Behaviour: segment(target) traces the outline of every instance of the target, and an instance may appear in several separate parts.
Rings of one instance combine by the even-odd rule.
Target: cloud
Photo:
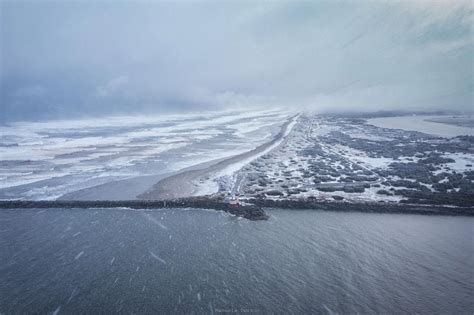
[[[281,105],[315,109],[340,108],[356,110],[398,108],[411,109],[469,109],[472,104],[473,70],[473,6],[471,1],[368,1],[196,2],[1,2],[2,73],[1,80],[3,112],[17,112],[15,106],[19,97],[14,91],[24,86],[39,85],[49,92],[30,104],[35,110],[25,110],[25,103],[20,111],[37,115],[50,104],[49,109],[61,109],[64,114],[76,113],[94,115],[118,112],[212,109],[236,106],[268,106]]]
[[[98,86],[96,90],[96,93],[98,97],[107,97],[113,94],[118,92],[121,89],[128,84],[129,80],[127,76],[120,76],[110,80],[104,85]]]
[[[44,86],[38,85],[28,85],[30,86],[25,86],[18,88],[15,92],[15,96],[20,99],[28,98],[32,98],[43,97],[47,94],[47,90]]]

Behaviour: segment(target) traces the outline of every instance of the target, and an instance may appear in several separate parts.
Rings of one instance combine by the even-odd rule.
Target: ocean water
[[[231,216],[221,212],[192,209],[171,209],[147,211],[120,209],[50,209],[8,210],[0,210],[0,313],[145,313],[310,313],[435,313],[472,314],[474,310],[474,243],[473,238],[474,218],[391,214],[343,213],[269,209],[270,220],[255,222]]]
[[[98,119],[85,119],[39,122],[20,122],[0,126],[0,199],[53,200],[72,192],[119,181],[142,177],[150,177],[171,173],[190,166],[243,153],[271,140],[280,130],[280,126],[287,120],[291,112],[279,110],[255,111],[228,111],[173,115],[107,117]],[[135,194],[125,198],[130,199],[136,198]],[[150,183],[140,193],[151,187]]]
[[[447,116],[434,116],[422,115],[420,116],[405,116],[383,117],[368,119],[367,123],[377,127],[384,128],[401,129],[411,131],[416,131],[442,137],[449,138],[464,135],[474,136],[474,128],[465,127],[452,125],[430,121],[432,119],[439,119]]]

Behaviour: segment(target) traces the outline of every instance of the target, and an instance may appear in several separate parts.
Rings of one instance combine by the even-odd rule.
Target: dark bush
[[[318,190],[324,192],[335,192],[336,190],[336,188],[331,186],[332,187],[317,187]]]
[[[269,190],[271,191],[266,191],[265,194],[272,196],[281,196],[285,195],[280,191],[276,190]]]
[[[343,189],[344,192],[351,193],[363,193],[365,190],[365,188],[360,186],[345,186]]]

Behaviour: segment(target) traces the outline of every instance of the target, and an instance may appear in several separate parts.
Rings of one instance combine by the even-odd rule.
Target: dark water
[[[473,236],[474,218],[400,215],[271,210],[271,220],[264,222],[253,222],[212,211],[186,210],[135,211],[129,210],[0,210],[0,244],[1,248],[0,283],[0,313],[48,312],[65,313],[117,312],[130,313],[324,313],[474,313],[474,245]]]

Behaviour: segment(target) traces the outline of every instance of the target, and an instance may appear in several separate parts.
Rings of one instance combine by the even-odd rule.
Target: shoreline
[[[284,140],[291,130],[290,125],[295,123],[299,115],[298,114],[291,117],[282,125],[279,133],[271,140],[257,147],[250,151],[246,152],[227,158],[205,168],[180,172],[162,179],[153,185],[149,190],[137,195],[137,200],[166,200],[180,198],[186,198],[196,196],[203,196],[219,192],[217,191],[209,191],[203,192],[202,189],[211,181],[221,176],[220,173],[225,172],[226,168],[232,167],[234,165],[245,162],[247,164],[246,160],[253,160],[257,158],[267,150],[273,150],[272,146],[276,147]]]
[[[221,198],[203,197],[191,197],[166,200],[112,200],[108,201],[102,200],[91,201],[77,200],[36,201],[16,200],[0,201],[0,209],[69,208],[119,208],[144,209],[189,208],[197,208],[224,211],[231,214],[251,220],[264,220],[269,219],[264,208],[275,208],[291,210],[313,210],[343,212],[380,213],[433,215],[454,216],[474,216],[474,207],[455,207],[443,205],[439,206],[372,202],[356,203],[328,201],[323,202],[310,200],[287,200],[253,199],[246,200],[246,203],[237,207],[231,206]]]
[[[419,132],[435,136],[446,138],[451,138],[463,135],[474,136],[474,128],[463,126],[454,125],[436,121],[437,118],[449,117],[449,115],[412,115],[410,116],[403,116],[381,117],[366,119],[367,124],[386,129],[400,129],[402,130]]]
[[[158,182],[165,179],[185,172],[204,169],[221,161],[230,157],[224,157],[192,165],[175,171],[154,175],[147,175],[129,178],[110,182],[86,188],[74,191],[63,195],[55,200],[68,200],[66,201],[79,200],[85,201],[94,200],[102,200],[106,201],[117,200],[139,200],[138,197],[155,185]]]

